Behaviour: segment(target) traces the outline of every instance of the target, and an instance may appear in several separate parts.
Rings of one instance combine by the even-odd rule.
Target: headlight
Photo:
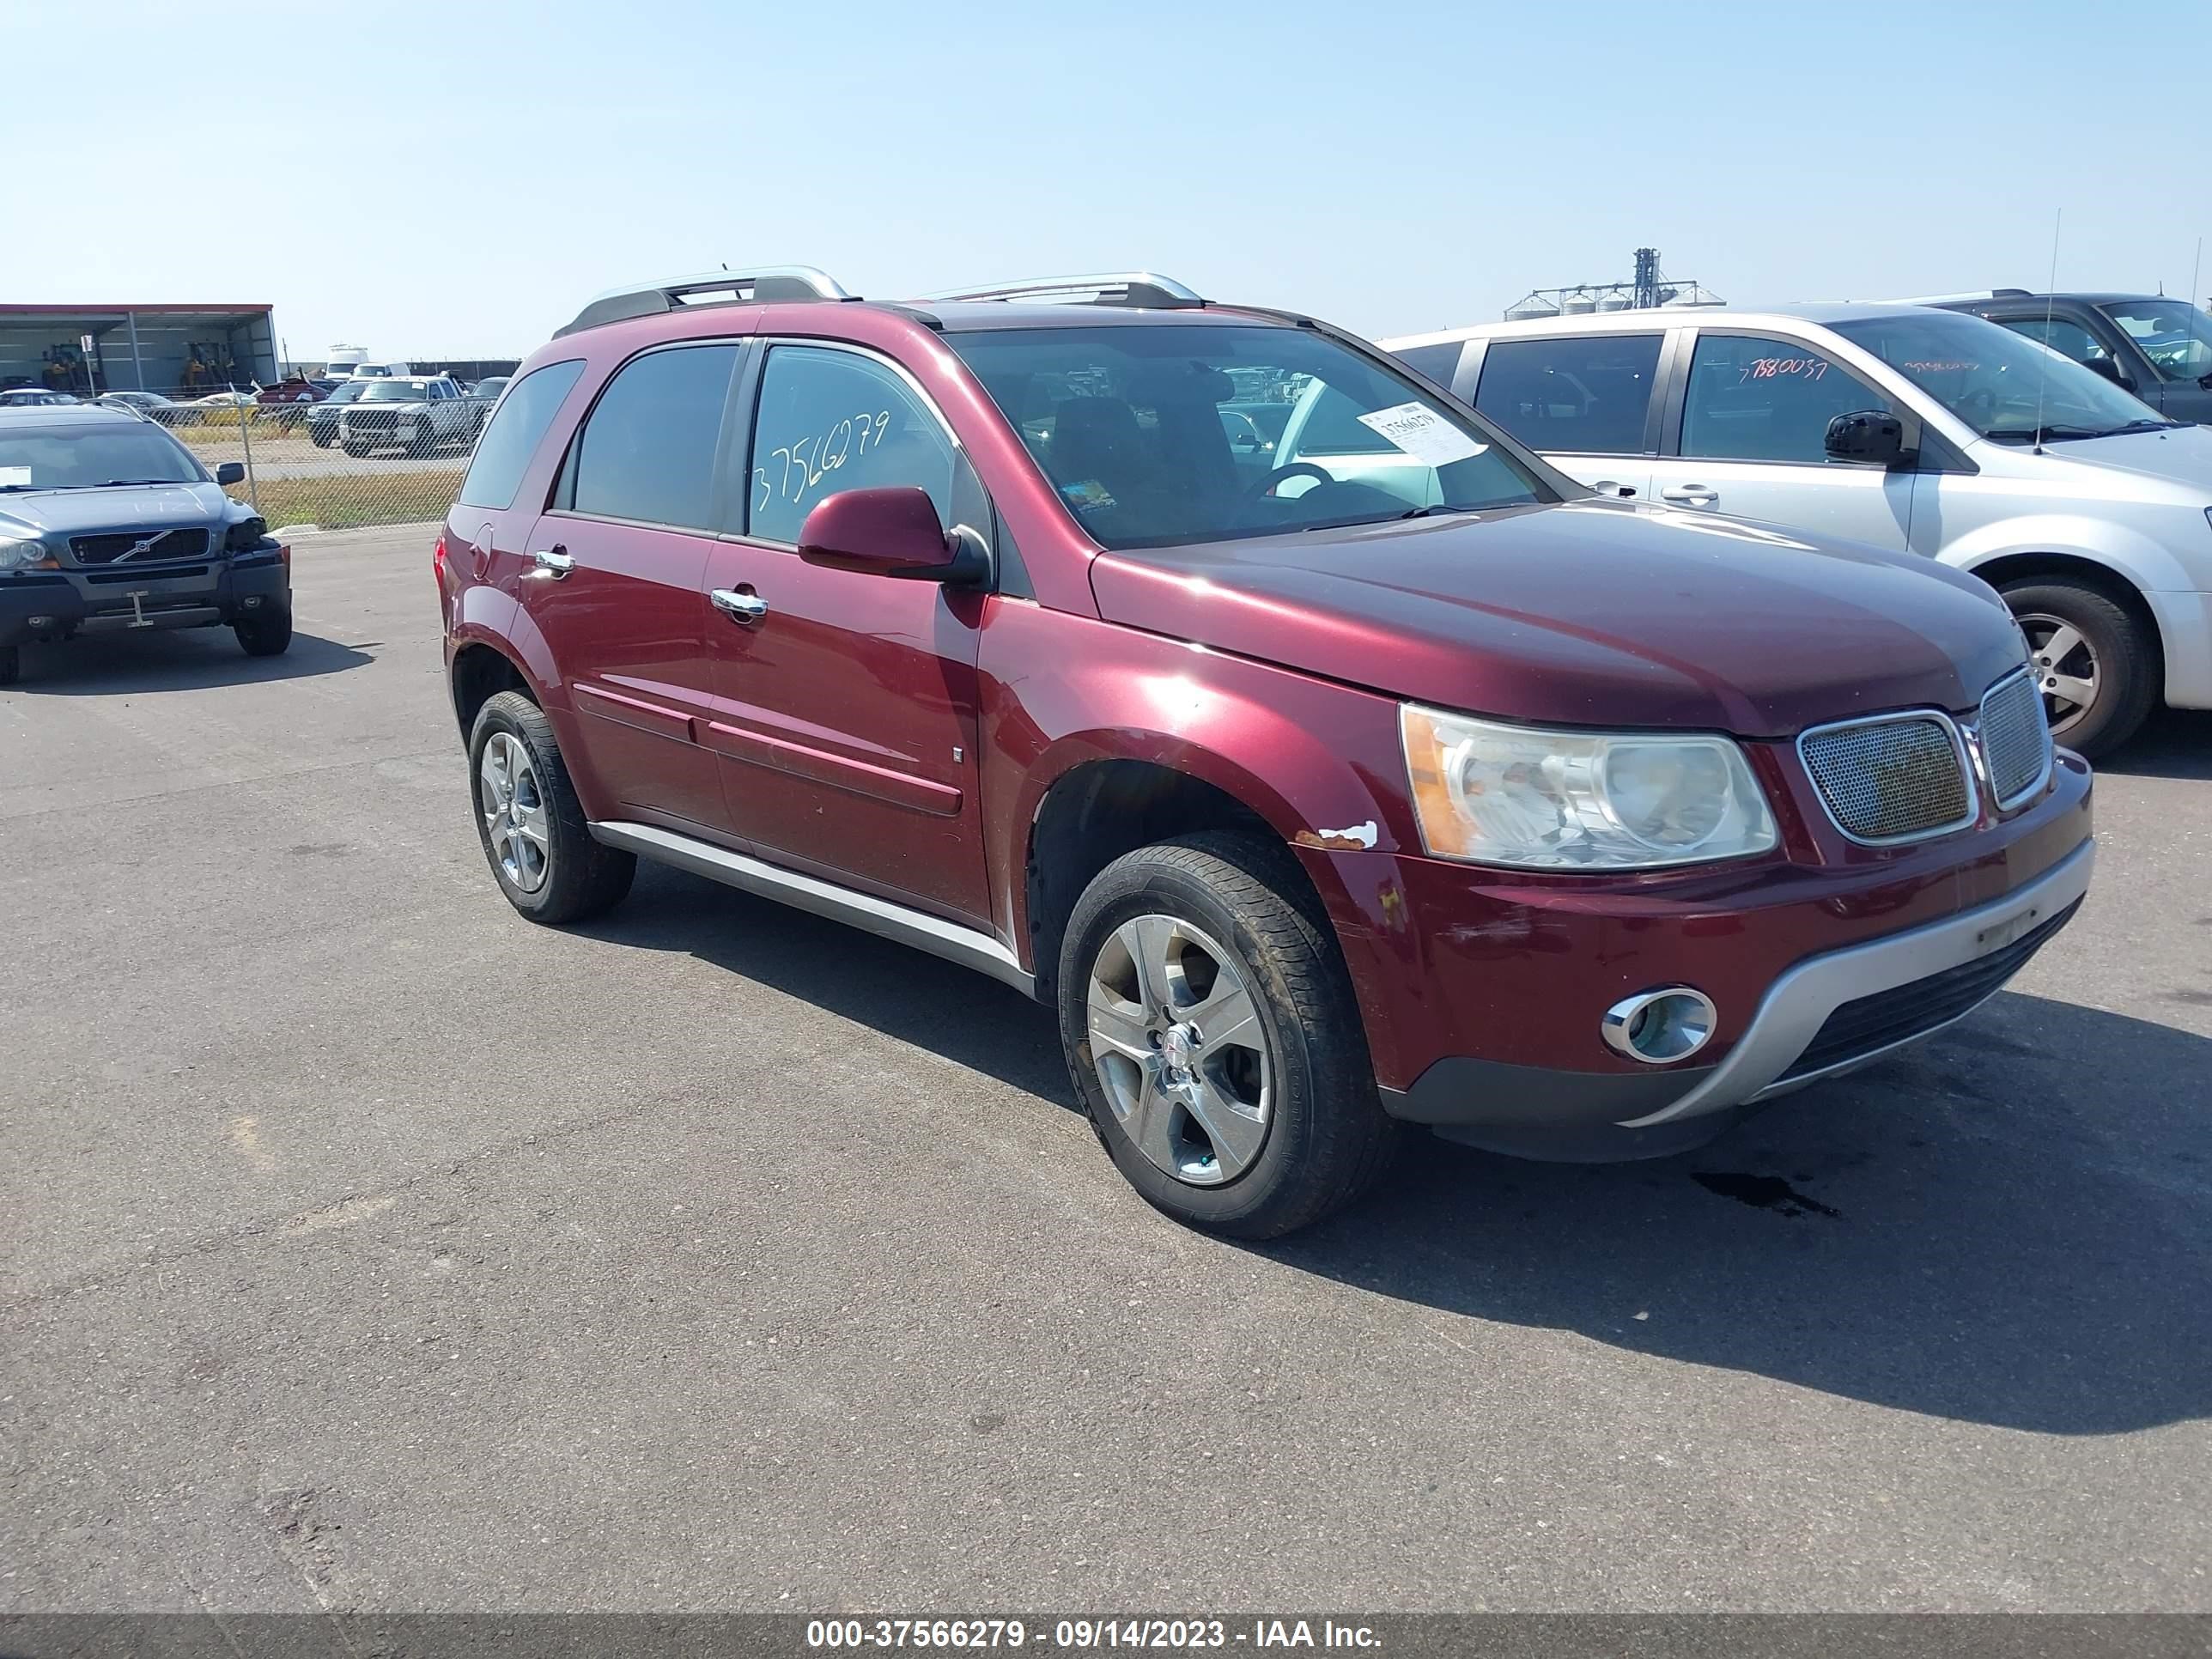
[[[1778,842],[1773,817],[1739,745],[1723,737],[1650,733],[1597,734],[1509,726],[1410,704],[1401,706],[1401,731],[1419,829],[1427,851],[1437,856],[1514,867],[1566,870],[1646,867],[1736,858],[1768,851]]]
[[[45,563],[51,557],[47,549],[41,541],[0,538],[0,571],[29,568]]]

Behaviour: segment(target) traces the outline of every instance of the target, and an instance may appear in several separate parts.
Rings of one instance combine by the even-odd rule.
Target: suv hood
[[[1973,708],[1988,685],[2022,661],[2021,637],[2000,599],[1983,582],[1923,558],[1803,538],[1773,526],[1627,502],[1583,501],[1485,514],[1100,556],[1092,563],[1093,592],[1103,618],[1447,708],[1528,722],[1588,726],[1698,728],[1778,738],[1825,721],[1901,707]]]
[[[228,518],[233,503],[220,487],[212,483],[44,491],[0,495],[0,534],[21,526],[28,537],[118,531],[143,526],[150,528],[219,523]]]

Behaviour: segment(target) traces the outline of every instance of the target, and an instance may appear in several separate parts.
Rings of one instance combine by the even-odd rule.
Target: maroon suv
[[[1407,1122],[1483,1148],[1571,1159],[1653,1156],[1701,1143],[1764,1101],[1938,1030],[1984,1000],[2073,915],[2092,869],[2089,768],[2051,746],[2017,628],[1990,587],[1941,565],[1698,514],[1595,498],[1378,349],[1304,317],[1214,304],[1152,275],[1074,278],[912,303],[863,303],[815,270],[781,268],[604,295],[522,368],[487,429],[436,550],[453,690],[491,869],[517,910],[555,924],[616,903],[641,854],[865,927],[1000,978],[1055,1006],[1073,1081],[1115,1162],[1151,1202],[1194,1224],[1256,1237],[1310,1223],[1361,1190]],[[1300,459],[1278,461],[1287,409]]]

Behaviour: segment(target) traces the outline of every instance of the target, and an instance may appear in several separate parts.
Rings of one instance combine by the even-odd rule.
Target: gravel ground
[[[1522,1165],[1435,1144],[1364,1209],[1278,1247],[1240,1249],[1174,1228],[1131,1194],[1073,1110],[1048,1016],[1006,990],[868,937],[660,870],[604,921],[552,933],[514,917],[483,867],[441,674],[427,529],[313,538],[297,554],[300,637],[287,659],[250,662],[219,632],[100,641],[28,653],[26,684],[0,694],[2,1237],[0,1609],[1131,1608],[2212,1609],[2212,719],[2168,717],[2100,778],[2100,872],[2078,922],[1977,1018],[1899,1060],[1793,1099],[1692,1158],[1605,1169]]]

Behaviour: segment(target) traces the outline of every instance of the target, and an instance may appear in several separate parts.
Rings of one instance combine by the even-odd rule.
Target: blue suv
[[[289,648],[292,629],[289,549],[268,536],[265,522],[222,490],[243,475],[236,463],[224,463],[213,477],[169,432],[133,410],[81,405],[0,409],[0,685],[16,680],[24,642],[64,641],[80,633],[228,625],[248,655],[273,656]]]

